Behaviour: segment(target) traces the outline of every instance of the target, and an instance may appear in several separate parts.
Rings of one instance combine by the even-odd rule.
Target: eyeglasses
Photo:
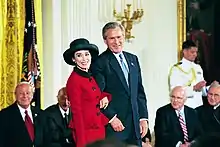
[[[174,100],[181,101],[185,98],[183,97],[177,97],[173,95],[170,96],[171,100]]]

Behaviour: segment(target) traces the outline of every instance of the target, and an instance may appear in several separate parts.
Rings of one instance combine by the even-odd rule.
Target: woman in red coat
[[[74,40],[70,45],[70,48],[65,51],[63,55],[64,59],[67,64],[75,66],[73,71],[68,79],[66,87],[68,96],[70,100],[71,105],[72,117],[72,121],[70,122],[70,126],[73,130],[73,136],[77,147],[83,147],[87,145],[85,144],[91,143],[95,141],[100,140],[105,138],[105,126],[109,121],[100,110],[100,109],[104,110],[108,106],[110,95],[106,93],[102,93],[98,86],[96,82],[89,71],[89,69],[92,59],[95,59],[99,53],[98,48],[95,44],[90,44],[88,40],[82,38]]]

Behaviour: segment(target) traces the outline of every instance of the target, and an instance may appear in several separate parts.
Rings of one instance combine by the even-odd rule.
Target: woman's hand
[[[102,108],[106,109],[109,103],[109,101],[107,97],[104,97],[104,98],[100,100],[100,108]]]

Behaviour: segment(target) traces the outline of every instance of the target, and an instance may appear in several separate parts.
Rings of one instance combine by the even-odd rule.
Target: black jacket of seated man
[[[59,104],[55,104],[45,109],[46,121],[45,120],[46,124],[44,126],[44,141],[43,146],[46,147],[74,147],[75,145],[75,144],[72,137],[72,132],[70,128],[68,128],[68,123],[66,126],[64,118],[61,113],[60,109]],[[71,112],[69,109],[68,120],[71,120]]]
[[[30,147],[34,146],[37,147],[41,147],[38,145],[42,142],[41,137],[42,130],[40,126],[41,126],[43,120],[41,116],[42,116],[43,112],[42,110],[35,107],[31,106],[31,110],[33,121],[35,135],[34,133],[34,140],[33,142],[29,136],[28,131],[26,127],[20,111],[19,110],[18,105],[15,101],[15,103],[0,111],[0,147]]]

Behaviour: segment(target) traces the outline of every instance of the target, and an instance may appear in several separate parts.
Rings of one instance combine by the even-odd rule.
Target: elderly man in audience
[[[220,106],[219,108],[220,102],[220,85],[217,83],[215,83],[211,85],[208,91],[207,100],[208,98],[208,105],[203,105],[197,108],[196,109],[198,113],[199,119],[202,125],[204,132],[209,133],[220,133]]]
[[[39,137],[41,136],[41,128],[39,127],[43,120],[39,119],[41,114],[42,114],[41,110],[38,109],[30,105],[33,95],[34,90],[33,88],[29,83],[25,82],[21,82],[16,86],[15,91],[15,96],[16,102],[4,109],[0,112],[0,147],[28,147],[37,146],[39,145],[41,141]]]
[[[186,96],[185,88],[181,86],[177,86],[172,89],[170,95],[170,99],[171,103],[164,106],[158,109],[156,113],[155,128],[155,147],[187,147],[189,146],[191,141],[197,137],[202,133],[198,118],[196,113],[194,109],[184,105],[187,99]]]
[[[46,123],[44,126],[44,141],[43,146],[48,147],[73,147],[76,145],[75,144],[72,137],[72,132],[70,128],[68,126],[71,119],[70,103],[67,96],[66,91],[66,87],[64,87],[59,90],[57,98],[58,99],[58,103],[49,107],[45,110],[46,119]]]

